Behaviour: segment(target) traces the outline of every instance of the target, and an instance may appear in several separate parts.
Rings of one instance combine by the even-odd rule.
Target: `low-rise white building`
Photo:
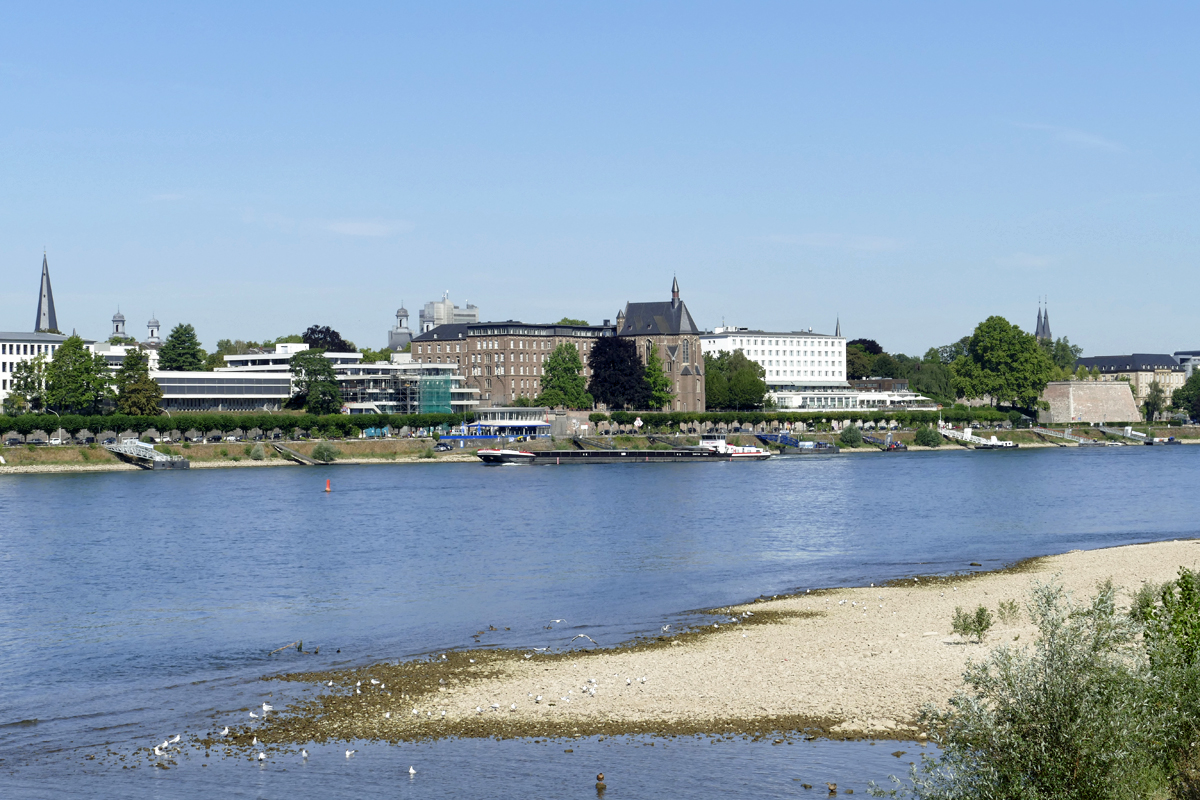
[[[769,395],[779,409],[833,409],[856,408],[858,392],[852,389],[846,379],[846,339],[841,335],[839,323],[833,335],[816,333],[812,331],[773,332],[735,327],[719,327],[701,336],[701,350],[706,354],[741,350],[747,358],[763,367]]]
[[[18,364],[43,354],[49,361],[57,349],[68,337],[68,335],[39,332],[0,332],[0,408],[12,390],[12,376]],[[84,339],[84,345],[90,352],[94,347],[94,341]]]

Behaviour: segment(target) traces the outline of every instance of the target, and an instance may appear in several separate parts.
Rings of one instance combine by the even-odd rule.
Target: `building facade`
[[[841,335],[839,322],[833,335],[815,333],[811,331],[773,332],[734,327],[719,327],[701,337],[704,352],[714,354],[741,350],[747,358],[763,367],[769,395],[779,409],[804,410],[858,408],[858,393],[846,380],[846,339]]]
[[[1191,351],[1176,351],[1173,355],[1185,372],[1185,379],[1190,378],[1197,366],[1200,366],[1200,350],[1193,350]]]
[[[396,311],[396,324],[388,333],[387,349],[396,352],[403,351],[412,340],[413,335],[408,325],[409,313],[403,305]]]
[[[421,333],[426,333],[439,326],[453,324],[471,324],[478,323],[479,319],[478,308],[468,302],[465,308],[459,308],[450,301],[446,292],[440,301],[432,301],[426,304],[419,312],[419,325]]]
[[[413,337],[410,357],[419,364],[454,365],[465,379],[465,385],[477,391],[482,406],[506,406],[521,398],[533,399],[541,393],[544,366],[557,346],[566,343],[578,348],[585,380],[590,380],[590,370],[587,365],[592,347],[599,338],[615,334],[607,319],[599,326],[533,324],[510,321],[443,325]]]
[[[623,311],[618,314],[615,327],[617,336],[634,340],[643,363],[647,365],[651,352],[655,353],[666,376],[671,380],[673,396],[669,411],[702,412],[706,410],[705,380],[701,332],[681,298],[677,278],[672,283],[671,301],[627,303]]]
[[[1099,371],[1099,381],[1129,381],[1136,402],[1140,406],[1148,396],[1152,382],[1158,382],[1164,393],[1166,403],[1169,404],[1174,391],[1183,385],[1186,379],[1186,370],[1173,356],[1165,354],[1153,354],[1135,353],[1130,355],[1112,356],[1096,356],[1077,359],[1074,366]]]

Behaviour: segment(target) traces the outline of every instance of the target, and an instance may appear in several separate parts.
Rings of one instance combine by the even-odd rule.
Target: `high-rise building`
[[[421,333],[425,333],[440,325],[453,324],[473,324],[479,322],[479,312],[477,307],[469,303],[463,308],[459,308],[450,301],[446,292],[440,301],[432,301],[425,304],[424,308],[419,311],[419,325]]]

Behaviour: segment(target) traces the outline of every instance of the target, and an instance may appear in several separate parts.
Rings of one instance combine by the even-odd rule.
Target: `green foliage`
[[[117,409],[119,413],[136,416],[161,414],[159,404],[163,396],[161,388],[149,375],[147,355],[139,348],[128,351],[114,380],[117,388]]]
[[[200,371],[205,369],[206,356],[201,347],[193,325],[181,323],[175,326],[159,350],[159,369],[166,371]]]
[[[593,407],[593,399],[586,389],[586,381],[582,374],[583,367],[578,348],[569,343],[562,343],[556,347],[545,364],[543,376],[541,382],[542,392],[536,404],[552,408],[563,407],[571,409],[587,409]]]
[[[1132,620],[1141,625],[1146,625],[1153,617],[1157,604],[1166,585],[1160,585],[1153,582],[1145,582],[1133,596],[1129,613]]]
[[[1011,626],[1019,622],[1021,615],[1020,609],[1016,600],[1011,599],[1009,600],[1000,602],[998,608],[998,615],[1002,624],[1007,626]]]
[[[908,378],[911,390],[932,399],[948,404],[954,396],[951,369],[938,361],[923,361],[909,365]]]
[[[325,442],[321,442],[314,447],[311,454],[312,459],[325,463],[329,463],[337,459],[341,453],[337,448]]]
[[[1083,348],[1077,345],[1072,345],[1067,337],[1061,337],[1052,343],[1048,341],[1042,343],[1043,348],[1047,350],[1048,354],[1055,365],[1063,370],[1069,371],[1073,369],[1077,360],[1082,356]]]
[[[247,454],[249,458],[256,461],[260,461],[265,459],[266,455],[265,449],[261,443],[255,443],[249,450]]]
[[[929,447],[934,448],[939,447],[942,443],[942,438],[934,426],[928,425],[922,425],[916,429],[914,440],[915,444],[922,447]]]
[[[999,316],[993,316],[978,325],[967,346],[967,353],[956,358],[951,366],[953,386],[958,397],[972,398],[990,396],[994,401],[1032,409],[1051,376],[1053,363],[1034,337]]]
[[[977,642],[981,643],[993,624],[992,616],[985,606],[979,605],[973,614],[964,612],[961,607],[956,607],[952,623],[952,631],[967,639],[974,638]]]
[[[5,412],[11,414],[19,414],[39,410],[45,406],[46,377],[48,360],[45,354],[38,354],[33,358],[17,362],[11,374],[10,393],[5,401]]]
[[[595,424],[606,421],[609,419],[608,415],[602,412],[593,412],[588,417],[589,421]]]
[[[1160,651],[1171,650],[1184,663],[1195,664],[1200,653],[1200,574],[1181,566],[1178,579],[1161,587],[1160,592],[1161,605],[1151,607],[1147,612],[1146,639]]]
[[[950,365],[961,356],[967,355],[971,336],[966,336],[961,339],[951,344],[937,348],[940,361],[946,365]]]
[[[564,317],[554,324],[560,325],[579,326],[588,326],[589,323],[586,320]]]
[[[113,335],[107,341],[107,343],[115,345],[136,345],[137,343],[135,338],[127,336]]]
[[[953,696],[945,712],[929,706],[922,715],[941,751],[911,772],[912,785],[897,787],[904,794],[934,800],[977,798],[984,800],[1147,798],[1164,789],[1168,775],[1159,757],[1160,724],[1136,673],[1135,628],[1126,617],[1115,614],[1115,590],[1107,583],[1089,605],[1075,606],[1058,584],[1036,584],[1027,608],[1039,632],[1032,648],[999,647],[984,661],[969,664],[964,674],[966,689]]]
[[[1148,392],[1142,406],[1147,422],[1153,422],[1158,414],[1162,411],[1165,406],[1165,393],[1162,387],[1156,379],[1150,383]]]
[[[320,415],[333,414],[341,409],[342,400],[332,365],[321,350],[307,350],[294,354],[289,360],[289,368],[293,377],[293,383],[296,393],[294,398],[309,414]]]
[[[674,396],[671,379],[665,373],[656,346],[651,345],[647,358],[647,364],[645,370],[645,378],[650,390],[650,408],[661,410],[669,407]]]
[[[706,380],[706,405],[711,409],[735,409],[752,410],[762,406],[767,389],[765,381],[765,368],[748,358],[741,350],[730,352],[724,351],[716,354],[704,353]]]
[[[877,356],[884,353],[884,350],[878,342],[872,339],[859,338],[847,342],[847,347],[855,347],[872,357]]]
[[[857,447],[861,445],[863,440],[860,429],[856,425],[852,424],[842,429],[839,438],[840,444],[851,447]]]
[[[882,353],[874,358],[871,368],[872,376],[891,378],[898,378],[905,377],[896,359],[887,353]]]
[[[597,403],[603,403],[610,409],[644,409],[650,407],[650,388],[645,378],[645,368],[637,352],[635,340],[618,337],[601,337],[590,350],[588,365],[592,375],[587,389]]]
[[[432,459],[436,457],[435,452],[432,447],[428,447],[420,453],[418,457],[422,459]]]
[[[847,378],[852,379],[858,379],[872,376],[873,357],[860,345],[850,343],[847,347],[846,360]]]
[[[378,350],[372,350],[368,348],[364,348],[360,351],[363,357],[362,360],[363,363],[373,363],[379,361],[386,362],[390,362],[392,351],[386,348]]]
[[[103,356],[89,352],[79,336],[70,336],[56,349],[50,362],[46,367],[45,379],[46,383],[45,398],[46,405],[58,411],[79,414],[95,413],[104,399],[112,395],[109,386],[110,372]]]
[[[1195,370],[1182,386],[1176,389],[1172,395],[1171,403],[1174,408],[1187,412],[1194,418],[1200,418],[1200,370]]]

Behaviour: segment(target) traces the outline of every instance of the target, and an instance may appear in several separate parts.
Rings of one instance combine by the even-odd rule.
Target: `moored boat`
[[[482,449],[477,452],[478,457],[487,464],[581,464],[642,463],[701,463],[767,460],[771,456],[770,452],[761,448],[728,444],[723,436],[711,436],[705,435],[698,446],[648,450],[620,449],[603,450],[599,449],[532,451],[497,449]]]

